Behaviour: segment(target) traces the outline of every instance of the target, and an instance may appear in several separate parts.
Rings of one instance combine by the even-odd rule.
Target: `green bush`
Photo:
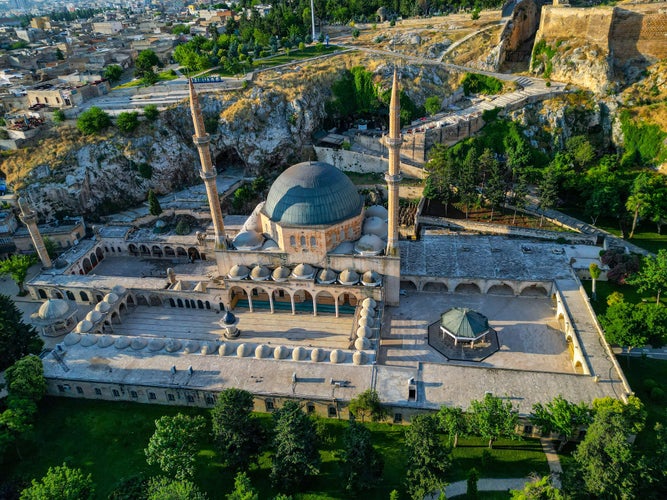
[[[53,113],[53,121],[56,123],[60,123],[64,122],[66,118],[64,112],[60,109],[56,109]]]
[[[111,125],[111,119],[108,114],[98,107],[93,106],[79,115],[76,126],[81,133],[85,135],[93,135],[98,133],[107,128]]]
[[[150,164],[146,163],[142,163],[138,165],[138,171],[141,176],[142,177],[146,179],[151,179],[152,175],[152,167]]]
[[[644,388],[648,391],[658,386],[657,382],[655,380],[648,378],[643,381]]]
[[[206,132],[210,134],[214,134],[217,133],[219,120],[217,116],[213,116],[215,117],[205,117],[204,122]]]
[[[667,136],[667,132],[661,130],[659,126],[654,124],[637,124],[632,118],[628,110],[621,112],[621,127],[624,137],[625,152],[624,159],[636,158],[642,163],[652,164],[667,159],[667,147],[664,146],[664,141]]]
[[[191,232],[191,228],[187,221],[183,219],[179,220],[175,228],[175,230],[176,234],[181,235],[186,235],[190,233]]]
[[[660,401],[664,400],[665,395],[665,391],[661,388],[659,387],[655,387],[650,391],[650,396],[651,400],[656,401]]]
[[[462,82],[465,94],[467,95],[474,94],[492,95],[497,94],[503,90],[503,82],[494,77],[490,76],[472,73],[466,73]]]
[[[116,120],[116,125],[121,132],[129,133],[135,130],[139,124],[138,119],[138,112],[121,112],[118,116]]]
[[[150,104],[145,107],[143,111],[144,117],[149,121],[155,121],[159,115],[159,111],[156,105],[152,104]]]

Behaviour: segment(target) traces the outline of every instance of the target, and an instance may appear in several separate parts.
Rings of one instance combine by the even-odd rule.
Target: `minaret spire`
[[[199,153],[201,165],[200,175],[205,184],[215,233],[215,244],[216,248],[222,249],[226,248],[226,243],[222,213],[216,183],[217,172],[212,163],[209,145],[210,141],[210,136],[205,130],[204,122],[199,103],[192,79],[189,79],[189,86],[190,104],[195,133],[193,136],[193,141],[197,148]]]
[[[18,199],[18,203],[21,213],[20,218],[27,227],[35,248],[44,268],[48,269],[52,267],[52,263],[45,246],[44,242],[37,226],[37,216],[34,210],[32,210],[25,199],[21,197]]]
[[[397,70],[394,68],[390,106],[389,123],[389,134],[385,141],[387,145],[389,153],[388,162],[388,170],[385,176],[387,182],[388,196],[388,235],[386,251],[386,255],[391,256],[399,256],[398,238],[399,190],[399,183],[402,177],[400,170],[400,149],[402,141],[400,125],[400,103]]]

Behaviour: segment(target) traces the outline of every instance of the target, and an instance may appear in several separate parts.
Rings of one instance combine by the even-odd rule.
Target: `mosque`
[[[62,337],[55,349],[43,358],[49,393],[54,395],[165,404],[212,406],[219,391],[232,386],[255,393],[257,411],[271,411],[288,398],[301,399],[309,412],[340,418],[347,417],[347,402],[368,388],[376,389],[397,423],[409,420],[411,414],[449,404],[463,407],[490,392],[519,400],[519,411],[526,415],[534,402],[546,402],[559,394],[575,402],[603,396],[623,397],[631,391],[607,344],[564,254],[554,244],[532,243],[529,257],[515,241],[472,236],[425,237],[418,242],[398,241],[398,219],[401,141],[398,75],[394,72],[391,94],[387,181],[388,207],[365,205],[355,186],[343,172],[324,162],[303,162],[287,168],[274,182],[267,196],[234,232],[225,228],[209,146],[194,84],[190,81],[190,102],[194,126],[193,140],[198,150],[212,225],[194,235],[158,234],[125,223],[96,227],[94,239],[83,241],[52,263],[48,258],[31,208],[21,199],[21,214],[45,269],[26,285],[33,298],[47,301],[32,318],[45,336]],[[499,339],[499,351],[477,364],[432,346],[428,321],[457,306],[483,309]],[[476,346],[460,342],[455,349],[472,349]]]

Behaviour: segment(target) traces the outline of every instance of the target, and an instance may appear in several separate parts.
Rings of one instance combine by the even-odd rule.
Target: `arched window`
[[[293,236],[290,236],[290,244],[292,247],[296,246],[296,241],[295,236],[291,235]]]
[[[341,229],[340,234],[340,240],[342,243],[345,239],[345,233],[344,229]]]
[[[300,243],[302,247],[305,247],[306,245],[306,240],[305,236],[302,235],[300,238]]]
[[[353,228],[350,227],[348,230],[348,239],[352,240],[354,237],[354,232]]]
[[[313,236],[311,236],[310,239],[310,246],[312,247],[316,247],[316,238]]]

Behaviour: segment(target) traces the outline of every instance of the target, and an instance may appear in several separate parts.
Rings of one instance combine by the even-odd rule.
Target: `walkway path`
[[[557,488],[561,488],[561,483],[560,476],[563,472],[558,455],[553,445],[553,441],[546,438],[540,438],[540,441],[545,454],[552,477],[552,484]]]
[[[525,484],[532,480],[529,478],[482,478],[477,482],[478,491],[507,491],[512,489],[517,490],[523,489]],[[457,496],[467,494],[467,481],[463,480],[447,485],[445,491],[447,499]],[[438,491],[430,496],[424,500],[437,500],[439,493]]]

